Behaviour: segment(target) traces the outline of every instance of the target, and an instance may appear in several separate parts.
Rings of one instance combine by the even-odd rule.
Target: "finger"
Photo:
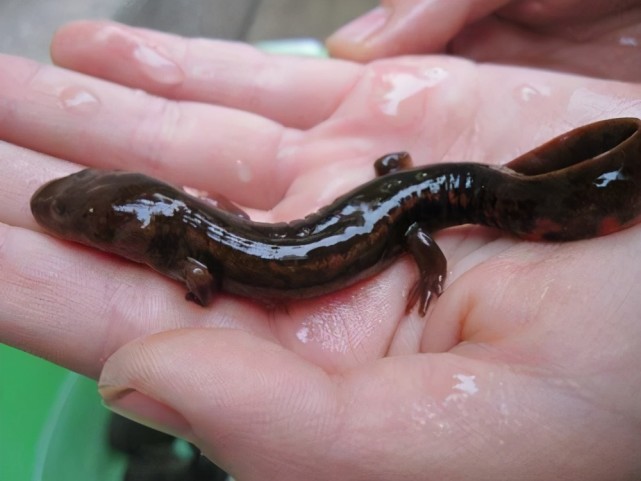
[[[70,24],[58,31],[53,40],[51,50],[53,61],[59,65],[169,98],[210,103],[253,112],[290,127],[308,128],[329,117],[360,73],[358,66],[346,62],[268,55],[246,44],[200,39],[187,39],[173,35],[129,27],[113,23],[84,21]]]
[[[89,376],[96,377],[105,359],[120,346],[142,335],[189,325],[226,325],[251,330],[258,335],[270,336],[269,325],[258,306],[223,297],[216,300],[216,309],[206,309],[185,301],[183,286],[157,274],[143,266],[51,238],[29,230],[0,224],[0,342],[17,347]]]
[[[74,163],[38,153],[28,149],[4,142],[0,142],[0,170],[2,174],[0,178],[0,222],[13,226],[27,228],[34,230],[41,230],[32,215],[30,209],[30,199],[37,189],[47,182],[77,172],[81,167]],[[252,217],[261,217],[265,220],[269,220],[266,213],[253,210],[248,210]]]
[[[31,195],[43,184],[51,179],[69,174],[79,169],[73,164],[45,156],[23,148],[4,142],[0,142],[0,201],[0,222],[7,225],[32,229],[38,229],[30,211],[29,202]]]
[[[196,442],[208,456],[238,479],[391,479],[421,479],[426,471],[436,479],[522,479],[524,465],[535,479],[553,479],[559,472],[572,478],[578,466],[567,466],[567,455],[581,457],[595,449],[609,461],[634,458],[634,449],[628,446],[634,429],[618,416],[598,410],[589,424],[584,422],[588,407],[561,388],[530,375],[518,375],[519,367],[507,368],[495,355],[495,364],[477,360],[488,354],[488,346],[467,346],[470,358],[450,354],[391,357],[340,377],[332,377],[282,348],[239,331],[214,329],[169,331],[124,346],[106,364],[100,380],[100,390],[110,408],[144,423],[159,427]],[[504,448],[504,455],[488,464],[497,442]],[[623,438],[612,446],[612,429],[624,429]]]
[[[184,300],[184,286],[159,275],[143,266],[35,232],[38,228],[29,210],[29,198],[43,182],[76,171],[78,166],[5,143],[0,144],[0,241],[0,342],[18,347],[90,376],[97,376],[103,361],[122,344],[142,335],[186,325],[230,325],[252,330],[255,334],[270,336],[269,325],[260,306],[224,296],[216,300],[216,309],[203,309]]]
[[[487,15],[511,0],[463,0],[454,2],[445,0],[430,1],[422,0],[383,0],[380,6],[344,26],[327,39],[327,46],[331,54],[336,57],[364,62],[379,58],[398,55],[440,52],[453,37],[465,26]]]
[[[392,269],[374,279],[330,295],[268,308],[258,301],[243,297],[220,294],[207,309],[185,300],[185,287],[141,265],[25,229],[0,224],[0,342],[17,347],[89,376],[96,376],[104,360],[116,349],[138,337],[181,327],[220,326],[242,329],[264,338],[275,339],[304,358],[321,366],[328,371],[340,372],[379,357],[387,350],[405,306],[405,300],[398,287],[412,270],[405,265]]]
[[[2,139],[77,163],[105,168],[120,168],[145,172],[176,183],[219,193],[247,205],[269,206],[282,197],[293,174],[293,167],[279,162],[278,152],[291,142],[296,133],[285,131],[282,126],[260,116],[227,108],[189,102],[176,102],[145,94],[138,91],[55,67],[41,65],[17,57],[0,56],[0,90],[2,94],[0,105],[0,135]]]
[[[513,20],[521,24],[530,25],[551,26],[569,20],[572,25],[585,21],[602,20],[610,14],[624,12],[639,3],[635,0],[625,0],[614,2],[610,2],[602,0],[558,0],[541,2],[533,0],[525,1],[512,1],[500,11],[501,17]]]

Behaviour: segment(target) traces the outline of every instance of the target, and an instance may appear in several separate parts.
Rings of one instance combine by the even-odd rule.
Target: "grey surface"
[[[310,37],[323,38],[343,23],[378,4],[378,0],[0,0],[0,52],[24,56],[45,62],[49,61],[48,46],[52,35],[58,27],[71,20],[84,19],[113,19],[124,23],[177,33],[183,35],[247,40],[251,42],[268,39],[299,37]]]
[[[0,52],[21,55],[43,61],[48,61],[48,47],[50,38],[58,27],[69,20],[84,18],[112,18],[120,7],[123,2],[114,0],[63,0],[59,1],[37,0],[0,0]]]
[[[244,38],[261,0],[137,0],[128,2],[119,10],[114,19],[131,25],[142,26],[192,37],[213,37],[231,39],[239,39]]]

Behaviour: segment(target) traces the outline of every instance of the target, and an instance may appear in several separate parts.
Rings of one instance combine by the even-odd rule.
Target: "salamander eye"
[[[58,200],[54,200],[51,206],[52,211],[56,216],[61,217],[65,215],[67,211],[67,207],[65,203]]]

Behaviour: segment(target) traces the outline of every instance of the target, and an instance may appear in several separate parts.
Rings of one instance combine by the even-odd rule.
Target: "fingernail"
[[[181,437],[186,437],[191,431],[191,427],[185,418],[172,408],[149,397],[133,389],[124,387],[104,385],[98,387],[104,404],[109,409],[119,414],[149,427]]]
[[[331,37],[340,37],[344,40],[348,40],[355,43],[363,42],[383,28],[392,14],[392,8],[380,6],[373,9],[344,26],[335,32]]]

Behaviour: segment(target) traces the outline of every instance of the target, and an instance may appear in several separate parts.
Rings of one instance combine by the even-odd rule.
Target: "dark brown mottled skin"
[[[418,301],[420,314],[425,314],[431,298],[442,293],[447,261],[430,235],[441,228],[470,223],[496,227],[522,238],[533,240],[568,241],[607,234],[638,222],[641,211],[641,120],[626,118],[597,122],[565,133],[502,167],[473,163],[439,164],[411,169],[411,159],[404,153],[386,155],[376,162],[378,177],[335,200],[332,204],[300,220],[278,224],[255,223],[224,202],[217,208],[167,184],[138,173],[88,169],[45,184],[32,197],[31,208],[36,221],[52,234],[143,263],[168,276],[186,283],[189,298],[205,306],[218,290],[258,298],[300,298],[320,295],[335,291],[381,271],[403,252],[408,250],[419,266],[419,279],[408,298],[408,310]]]

